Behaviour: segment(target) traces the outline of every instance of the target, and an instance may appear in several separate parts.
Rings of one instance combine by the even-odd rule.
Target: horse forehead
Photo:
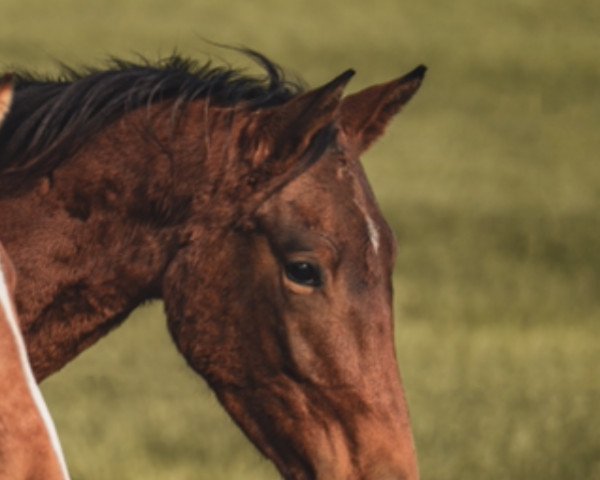
[[[316,168],[308,174],[303,176],[288,189],[285,196],[295,215],[300,215],[309,226],[321,228],[335,235],[341,234],[362,235],[377,255],[381,246],[382,218],[364,172],[359,162],[337,161]]]
[[[376,254],[379,252],[381,237],[381,222],[383,217],[381,215],[365,174],[360,163],[356,162],[339,164],[336,171],[336,178],[338,182],[347,186],[351,193],[352,202],[363,225],[363,229],[373,250]]]

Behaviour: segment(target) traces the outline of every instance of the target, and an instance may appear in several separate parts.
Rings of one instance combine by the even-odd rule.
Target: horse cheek
[[[204,377],[213,388],[219,385],[237,384],[243,381],[244,364],[240,346],[242,334],[235,328],[235,321],[241,316],[236,306],[239,302],[233,301],[236,294],[233,288],[235,273],[230,267],[228,258],[232,255],[226,241],[213,247],[209,245],[182,252],[173,260],[166,273],[163,284],[163,294],[169,330],[178,350],[182,353],[190,367]]]

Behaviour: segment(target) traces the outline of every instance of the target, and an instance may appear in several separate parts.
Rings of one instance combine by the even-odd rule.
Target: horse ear
[[[0,125],[2,125],[4,119],[8,113],[9,110],[12,103],[13,91],[12,77],[9,75],[7,75],[0,80]]]
[[[370,87],[343,99],[341,106],[341,122],[342,128],[353,145],[361,152],[366,150],[377,138],[383,134],[387,125],[393,116],[399,112],[402,108],[412,97],[420,87],[426,71],[426,67],[421,65],[406,75],[390,82]]]
[[[280,163],[287,157],[300,155],[304,153],[314,139],[315,135],[325,127],[333,123],[338,112],[343,90],[354,74],[354,70],[348,70],[321,87],[299,95],[279,107],[266,111],[261,123],[258,141],[263,146],[259,160],[266,162],[273,160]]]
[[[299,95],[280,106],[260,111],[247,132],[253,139],[253,146],[248,149],[252,157],[250,169],[244,175],[245,179],[243,183],[250,188],[249,199],[244,209],[247,214],[253,211],[267,198],[305,170],[320,157],[324,150],[331,141],[335,132],[333,125],[338,116],[343,89],[354,74],[354,70],[348,70],[324,86]]]

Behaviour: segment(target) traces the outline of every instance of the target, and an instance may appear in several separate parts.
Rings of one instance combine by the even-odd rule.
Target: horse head
[[[297,96],[283,104],[244,115],[234,110],[227,140],[211,142],[217,151],[229,158],[220,183],[218,204],[227,206],[229,214],[207,214],[189,230],[186,243],[168,267],[162,286],[172,337],[190,365],[205,378],[231,416],[263,453],[273,460],[286,479],[418,479],[418,470],[407,408],[396,363],[393,333],[392,278],[396,242],[378,207],[358,158],[383,132],[387,124],[419,88],[426,68],[420,67],[404,77],[342,98],[342,90],[354,72],[348,71],[325,86]]]

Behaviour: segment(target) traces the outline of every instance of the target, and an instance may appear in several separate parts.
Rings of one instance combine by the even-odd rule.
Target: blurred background
[[[0,0],[0,70],[29,69],[43,73],[58,72],[58,63],[99,66],[108,56],[160,58],[176,50],[189,56],[250,68],[243,57],[211,46],[203,39],[256,48],[314,87],[352,66],[358,71],[349,91],[398,77],[422,62],[431,68],[424,86],[381,141],[363,159],[380,204],[399,239],[400,249],[395,277],[398,356],[410,405],[423,479],[447,480],[540,479],[600,479],[600,39],[600,3],[587,0],[423,1],[384,0],[220,1],[198,0]],[[202,381],[189,371],[169,340],[160,302],[142,307],[120,328],[42,385],[57,424],[74,479],[114,480],[145,479],[275,479],[279,476],[232,424]]]

